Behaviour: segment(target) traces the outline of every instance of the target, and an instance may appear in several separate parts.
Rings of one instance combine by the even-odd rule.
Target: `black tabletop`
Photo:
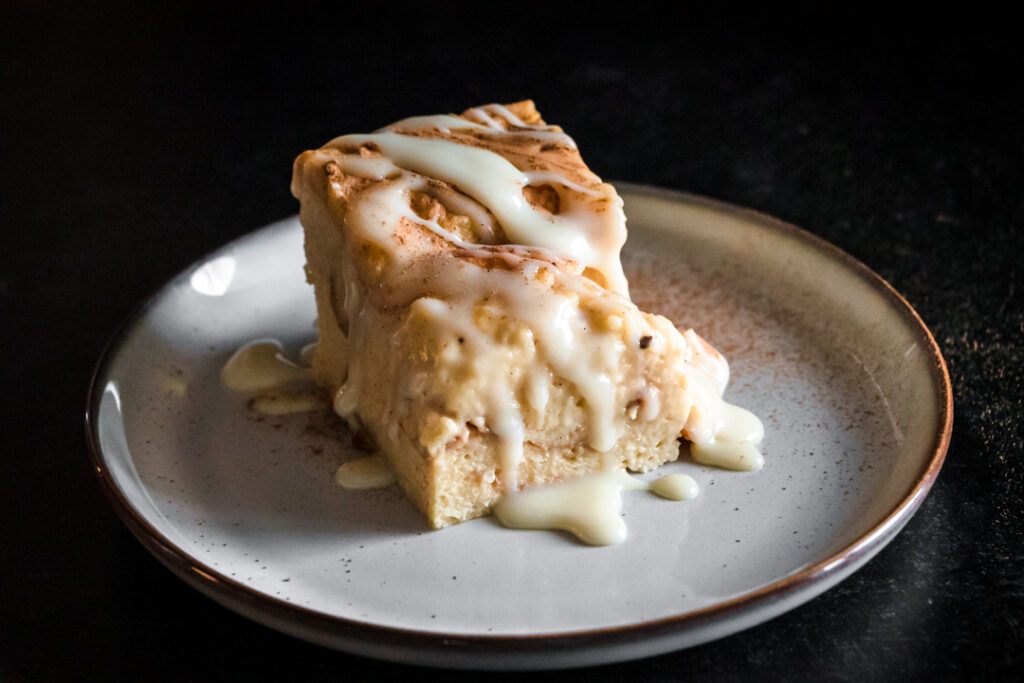
[[[920,18],[898,23],[889,15],[717,16],[683,7],[671,16],[623,6],[612,15],[520,4],[482,10],[480,4],[307,8],[148,9],[134,4],[19,2],[0,8],[0,179],[3,453],[0,501],[0,676],[5,680],[124,680],[323,679],[345,676],[479,677],[368,660],[301,642],[238,616],[189,588],[149,555],[117,518],[91,471],[82,421],[89,376],[108,339],[142,300],[195,259],[235,237],[298,211],[288,186],[294,155],[345,132],[367,132],[406,115],[456,111],[478,104],[533,98],[547,118],[574,135],[587,161],[603,177],[690,191],[775,215],[831,241],[878,272],[908,299],[931,329],[949,364],[955,395],[955,423],[948,458],[936,485],[906,529],[870,563],[833,590],[770,622],[694,649],[571,673],[590,680],[898,679],[1001,679],[1024,665],[1024,486],[1022,226],[1024,222],[1024,128],[1018,94],[1023,74],[1004,19]]]

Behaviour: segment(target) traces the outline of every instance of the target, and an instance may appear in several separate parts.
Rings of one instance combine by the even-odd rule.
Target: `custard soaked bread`
[[[690,440],[697,460],[743,470],[760,467],[760,424],[752,415],[720,400],[728,378],[727,362],[692,330],[681,334],[667,318],[642,312],[630,301],[618,255],[627,235],[620,197],[585,166],[571,138],[542,120],[531,101],[469,109],[461,115],[406,118],[372,135],[347,135],[297,158],[291,191],[300,199],[309,280],[315,288],[320,338],[313,364],[315,380],[333,394],[335,410],[356,429],[366,432],[389,461],[403,489],[436,528],[483,515],[506,493],[616,466],[644,472],[678,457],[680,435]]]

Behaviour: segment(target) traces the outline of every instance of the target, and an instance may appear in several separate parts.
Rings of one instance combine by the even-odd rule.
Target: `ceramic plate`
[[[699,644],[763,622],[812,598],[855,571],[890,541],[915,511],[938,474],[949,440],[952,411],[948,375],[933,338],[907,303],[874,273],[834,247],[794,227],[759,214],[688,195],[621,184],[631,234],[623,259],[636,303],[698,330],[731,361],[732,377],[726,398],[759,414],[766,426],[764,470],[744,474],[701,467],[684,457],[660,470],[690,473],[702,492],[690,502],[669,502],[640,491],[625,493],[626,542],[612,547],[587,547],[562,532],[509,531],[487,518],[432,532],[395,487],[355,492],[335,486],[332,474],[341,462],[360,455],[329,411],[262,417],[248,408],[246,397],[221,387],[218,371],[234,350],[255,338],[276,338],[293,354],[315,338],[313,294],[303,278],[302,234],[296,218],[273,224],[228,245],[183,273],[158,292],[119,332],[97,367],[88,408],[88,435],[99,478],[122,518],[148,549],[185,581],[226,606],[281,631],[342,650],[391,660],[451,667],[506,668],[566,667],[638,658]]]

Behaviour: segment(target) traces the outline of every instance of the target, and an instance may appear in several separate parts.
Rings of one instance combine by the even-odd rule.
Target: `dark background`
[[[956,416],[951,448],[939,481],[903,533],[872,562],[834,590],[769,623],[696,649],[570,674],[584,680],[789,680],[1002,679],[1024,666],[1024,486],[1022,227],[1024,223],[1024,113],[1017,103],[1024,80],[1009,19],[964,6],[964,16],[900,16],[859,6],[845,15],[681,9],[671,16],[632,3],[607,14],[542,5],[420,4],[414,12],[393,4],[257,9],[244,5],[156,10],[124,3],[13,2],[0,8],[0,318],[2,322],[0,508],[0,680],[133,680],[324,679],[355,675],[478,678],[365,660],[296,641],[237,616],[188,588],[150,556],[118,520],[90,470],[82,422],[89,376],[109,337],[142,300],[193,260],[233,238],[298,210],[287,188],[294,155],[341,133],[369,131],[406,115],[458,111],[476,104],[532,97],[547,118],[566,127],[600,176],[691,191],[776,215],[832,241],[881,274],[914,305],[943,349],[953,380]]]

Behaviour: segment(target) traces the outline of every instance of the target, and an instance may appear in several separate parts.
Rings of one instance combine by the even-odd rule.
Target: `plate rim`
[[[862,262],[830,242],[795,225],[759,211],[683,191],[626,182],[612,182],[620,193],[683,203],[736,217],[803,243],[841,263],[883,297],[928,351],[930,380],[936,390],[939,428],[932,438],[926,464],[896,505],[867,531],[825,559],[743,595],[688,612],[624,625],[546,633],[508,634],[449,633],[380,625],[325,613],[265,594],[208,566],[159,532],[132,504],[112,476],[99,441],[99,406],[103,388],[100,384],[131,331],[169,287],[213,256],[261,232],[295,220],[295,215],[268,224],[217,247],[178,272],[140,303],[121,323],[106,344],[93,370],[87,391],[84,425],[90,461],[102,490],[122,522],[151,554],[186,583],[228,608],[275,629],[313,642],[386,660],[451,667],[484,666],[508,657],[532,656],[539,661],[525,669],[579,665],[578,650],[600,646],[614,652],[631,643],[672,637],[758,606],[769,607],[835,577],[838,582],[882,549],[914,515],[939,474],[950,444],[953,420],[953,396],[948,368],[933,335],[914,308],[891,284]],[[626,660],[679,649],[670,645],[630,656],[609,656],[594,663]],[[735,632],[763,622],[764,618],[729,632]]]

